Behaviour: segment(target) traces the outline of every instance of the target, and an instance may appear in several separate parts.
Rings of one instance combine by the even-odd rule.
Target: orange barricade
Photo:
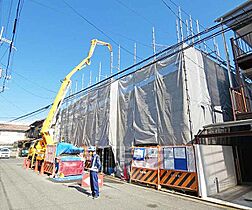
[[[157,147],[136,147],[134,148],[133,157],[131,168],[131,176],[130,180],[135,182],[153,185],[158,187],[159,185],[159,171],[158,166],[159,158],[158,154],[159,152],[159,148]]]
[[[131,177],[131,181],[139,182],[148,184],[157,185],[158,183],[158,170],[153,169],[143,168],[132,167]]]
[[[174,188],[192,191],[198,192],[198,187],[197,176],[196,172],[187,172],[183,171],[167,170],[161,169],[160,172],[160,185],[162,186],[166,186]]]
[[[55,171],[55,164],[53,163],[48,162],[44,161],[44,165],[43,168],[44,170],[43,171],[49,174],[53,174]]]
[[[41,169],[40,173],[43,174],[45,173],[43,172],[54,175],[55,171],[55,165],[56,149],[56,145],[47,145],[45,155],[45,159],[41,167]]]
[[[198,193],[198,179],[196,171],[195,161],[194,156],[194,150],[192,145],[177,145],[175,146],[138,147],[134,147],[133,158],[131,168],[131,181],[147,184],[154,185],[159,189],[162,187],[167,187],[187,191]]]

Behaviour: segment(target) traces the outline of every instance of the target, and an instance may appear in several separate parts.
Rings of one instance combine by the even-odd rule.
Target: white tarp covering
[[[231,111],[231,107],[229,95],[229,85],[227,71],[211,60],[199,51],[193,48],[189,48],[183,52],[178,53],[170,57],[141,69],[116,81],[109,81],[91,90],[77,101],[70,106],[61,111],[60,133],[59,137],[79,145],[96,145],[101,147],[112,146],[115,156],[115,160],[121,164],[128,161],[131,157],[130,150],[131,146],[136,145],[184,145],[191,141],[195,134],[201,129],[203,125],[214,123],[217,119],[215,110],[218,108],[218,116],[222,111],[223,115],[220,119],[219,115],[217,120],[230,118]]]

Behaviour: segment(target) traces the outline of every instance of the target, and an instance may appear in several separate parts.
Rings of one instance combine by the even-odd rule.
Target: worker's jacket
[[[91,162],[91,166],[90,171],[94,171],[97,172],[101,170],[101,165],[100,156],[96,154],[95,153],[92,157]]]

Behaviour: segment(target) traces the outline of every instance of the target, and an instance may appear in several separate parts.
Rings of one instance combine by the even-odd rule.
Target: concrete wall
[[[4,131],[0,131],[0,144],[12,144],[16,141],[20,140],[24,140],[26,137],[25,138],[25,133],[23,132],[16,132]]]
[[[236,176],[234,160],[232,148],[231,146],[211,145],[196,145],[196,158],[198,175],[199,179],[200,196],[205,197],[217,194],[216,177],[218,180],[219,192],[234,186],[237,185],[237,181]]]

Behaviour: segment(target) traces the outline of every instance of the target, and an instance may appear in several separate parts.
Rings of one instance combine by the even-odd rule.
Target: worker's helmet
[[[93,152],[97,150],[96,149],[95,146],[90,146],[88,149],[89,152]]]

